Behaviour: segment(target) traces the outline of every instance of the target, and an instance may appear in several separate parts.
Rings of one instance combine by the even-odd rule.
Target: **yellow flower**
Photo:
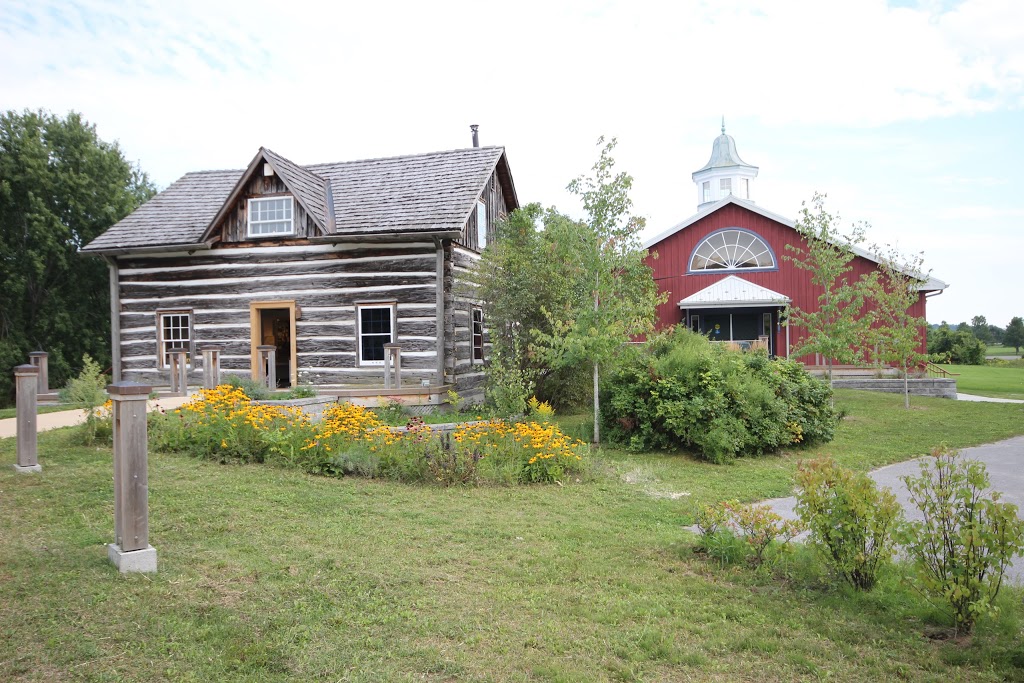
[[[228,446],[226,440],[224,440],[222,439],[221,443],[221,447],[222,449],[226,449]]]

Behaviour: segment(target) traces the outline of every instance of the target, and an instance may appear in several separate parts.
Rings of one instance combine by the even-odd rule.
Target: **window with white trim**
[[[359,364],[364,365],[384,365],[384,344],[394,343],[394,323],[395,307],[390,303],[380,305],[357,305],[358,340]]]
[[[702,184],[702,188],[703,202],[707,202],[711,201],[710,181],[704,181]]]
[[[472,360],[475,362],[484,362],[484,339],[483,312],[481,308],[477,307],[472,307]]]
[[[169,367],[170,363],[169,352],[175,349],[186,349],[188,362],[191,367],[192,321],[191,311],[185,310],[183,311],[173,311],[159,312],[157,329],[158,333],[158,366],[162,368]]]
[[[725,178],[720,180],[720,191],[722,196],[724,197],[732,193],[732,189],[731,178]]]
[[[777,267],[773,253],[765,241],[757,235],[747,230],[731,228],[718,231],[708,236],[697,246],[692,255],[689,268],[690,272],[742,269],[769,269]]]
[[[249,237],[258,237],[270,235],[289,235],[294,234],[293,214],[293,197],[285,197],[253,198],[248,199],[248,207],[247,216]]]
[[[487,207],[485,202],[478,200],[477,203],[477,248],[481,251],[487,246],[487,231],[488,227],[487,220]]]
[[[743,179],[744,187],[744,199],[750,199],[750,183],[749,179],[745,178]]]

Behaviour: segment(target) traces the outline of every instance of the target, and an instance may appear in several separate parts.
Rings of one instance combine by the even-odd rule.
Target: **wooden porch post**
[[[170,367],[170,390],[172,394],[184,396],[188,394],[186,349],[173,349],[169,351]]]
[[[34,365],[21,365],[14,368],[16,387],[16,455],[17,461],[14,467],[17,472],[25,473],[42,471],[37,459],[37,393],[39,368]]]
[[[402,387],[401,373],[400,345],[396,343],[384,344],[385,358],[384,364],[385,374],[385,388],[391,388],[391,360],[393,357],[394,365],[394,388],[399,389]]]
[[[41,351],[35,351],[29,353],[30,364],[39,368],[38,381],[38,394],[44,394],[49,393],[48,382],[48,356],[47,352]]]
[[[277,390],[276,372],[276,346],[272,345],[261,345],[257,347],[259,361],[258,376],[258,380],[266,385],[271,392]]]
[[[200,347],[203,358],[203,389],[212,389],[220,384],[220,353],[222,349],[219,345],[207,345]]]
[[[108,557],[121,573],[134,572],[155,572],[157,568],[156,550],[148,543],[148,455],[146,401],[151,390],[150,386],[129,382],[110,384],[107,389],[112,401],[115,522],[115,543],[108,545]]]

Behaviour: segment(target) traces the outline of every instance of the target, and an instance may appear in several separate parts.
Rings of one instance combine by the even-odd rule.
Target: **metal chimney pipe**
[[[479,148],[479,139],[478,134],[479,124],[473,124],[470,126],[472,133],[472,144],[474,148]]]

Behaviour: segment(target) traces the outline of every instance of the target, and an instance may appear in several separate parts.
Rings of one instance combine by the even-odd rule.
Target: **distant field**
[[[956,378],[958,391],[964,393],[1003,398],[1018,399],[1024,399],[1024,368],[1015,367],[948,365],[942,365],[951,372],[960,374]]]
[[[999,345],[989,345],[986,351],[986,355],[997,356],[1014,356],[1019,355],[1014,347],[1010,347]]]

